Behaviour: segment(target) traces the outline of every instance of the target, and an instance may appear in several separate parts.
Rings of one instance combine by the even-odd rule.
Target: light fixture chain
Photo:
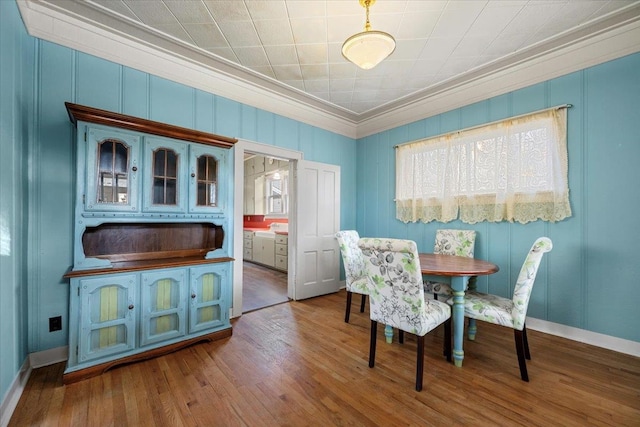
[[[365,31],[370,31],[371,26],[370,23],[369,16],[369,12],[370,0],[365,0],[366,16]]]

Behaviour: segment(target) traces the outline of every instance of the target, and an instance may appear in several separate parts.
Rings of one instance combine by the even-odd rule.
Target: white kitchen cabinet
[[[274,267],[275,265],[275,239],[268,237],[263,237],[254,235],[253,240],[253,261],[267,266]]]

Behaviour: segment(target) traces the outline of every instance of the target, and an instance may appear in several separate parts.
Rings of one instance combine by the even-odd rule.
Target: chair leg
[[[417,355],[416,378],[416,391],[422,391],[423,381],[424,359],[424,343],[425,339],[424,335],[422,336],[418,336],[417,351]]]
[[[433,294],[434,300],[438,300],[438,294],[435,293]]]
[[[527,360],[531,360],[531,358],[528,343],[526,328],[526,325],[523,325],[523,340],[524,344],[525,356]]]
[[[525,351],[524,347],[525,347],[523,335],[523,331],[518,330],[514,329],[515,344],[518,358],[519,368],[520,366],[521,379],[526,382],[529,381],[526,364],[525,355]]]
[[[404,343],[404,331],[400,329],[399,330],[399,343],[402,344]]]
[[[360,310],[361,313],[363,313],[365,309],[366,297],[366,295],[364,294],[362,294]]]
[[[348,291],[347,292],[347,298],[345,316],[345,322],[349,324],[350,312],[352,297],[352,292]]]
[[[444,322],[445,333],[444,342],[444,354],[448,362],[452,362],[452,349],[451,334],[452,324],[451,317]]]
[[[373,320],[371,322],[370,349],[369,358],[369,367],[373,369],[375,362],[376,345],[377,327],[377,322]]]

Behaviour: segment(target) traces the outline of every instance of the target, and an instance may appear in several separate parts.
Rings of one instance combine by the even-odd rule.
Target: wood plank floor
[[[248,312],[288,301],[287,292],[287,283],[288,277],[286,273],[267,268],[244,260],[243,265],[243,314]]]
[[[532,359],[529,364],[530,383],[520,381],[512,331],[481,322],[476,342],[465,341],[465,360],[462,369],[447,363],[442,356],[442,329],[434,330],[426,339],[424,387],[422,393],[414,390],[416,340],[408,335],[404,344],[384,344],[383,328],[379,328],[378,350],[375,369],[368,368],[369,317],[358,311],[359,298],[355,298],[349,325],[344,322],[345,290],[336,294],[274,306],[246,314],[233,322],[233,336],[218,342],[199,344],[168,355],[114,369],[98,377],[65,386],[61,382],[63,363],[34,370],[10,422],[9,426],[324,426],[343,425],[366,426],[438,426],[443,425],[504,426],[640,426],[640,359],[530,330],[529,337]]]

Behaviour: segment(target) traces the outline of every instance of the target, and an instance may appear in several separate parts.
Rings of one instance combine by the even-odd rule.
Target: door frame
[[[244,156],[246,152],[286,159],[293,163],[303,159],[303,152],[241,139],[237,141],[234,145],[234,207],[233,234],[233,271],[232,275],[233,287],[233,299],[230,311],[230,318],[238,317],[242,314],[243,266],[243,240],[244,174]],[[289,256],[288,261],[288,294],[290,298],[293,294],[294,279],[296,272],[296,264]],[[295,205],[294,195],[290,194],[288,219],[290,223],[294,217],[290,208]],[[295,225],[289,229],[289,241],[295,241],[296,235],[296,229]],[[290,186],[295,178],[290,172],[289,176]],[[292,165],[290,164],[289,168],[291,172]],[[297,184],[294,180],[293,185]]]

